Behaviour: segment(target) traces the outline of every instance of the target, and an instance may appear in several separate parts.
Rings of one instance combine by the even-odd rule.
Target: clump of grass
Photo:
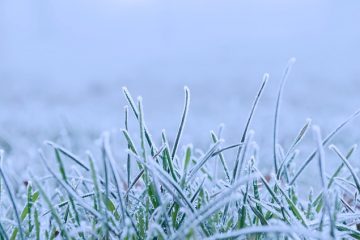
[[[171,239],[264,239],[268,238],[287,239],[333,239],[351,238],[360,239],[360,216],[358,196],[360,189],[357,173],[352,167],[349,161],[357,146],[352,146],[347,154],[343,154],[334,144],[329,147],[339,159],[340,166],[331,175],[325,172],[325,147],[331,143],[331,139],[353,118],[357,116],[357,112],[333,131],[323,140],[318,126],[312,127],[317,145],[315,150],[305,161],[299,158],[299,145],[312,125],[308,118],[288,149],[284,149],[278,142],[281,96],[292,62],[290,62],[279,91],[275,110],[273,158],[274,166],[273,172],[264,176],[256,167],[259,160],[258,147],[254,140],[254,132],[250,127],[257,106],[269,77],[266,73],[238,143],[226,146],[220,136],[213,131],[209,137],[212,143],[205,151],[199,154],[192,145],[180,146],[190,102],[190,91],[185,87],[185,101],[176,136],[171,142],[163,131],[158,137],[159,141],[155,141],[146,125],[141,97],[135,101],[127,89],[122,89],[129,106],[125,108],[125,119],[122,131],[125,142],[123,149],[115,148],[113,142],[114,135],[106,132],[102,135],[100,153],[96,155],[88,151],[85,158],[80,157],[54,142],[46,142],[53,153],[53,157],[49,157],[40,149],[40,156],[49,175],[45,177],[33,176],[27,184],[27,190],[15,192],[7,176],[3,162],[3,153],[0,151],[0,239]],[[297,179],[304,171],[307,165],[317,157],[319,172],[318,179],[322,187],[317,194],[310,189],[306,198],[302,198],[298,192]],[[129,132],[130,116],[129,108],[132,112],[139,132]],[[229,151],[234,151],[235,159],[225,159]],[[294,167],[294,161],[304,162],[297,171]],[[221,167],[213,169],[218,161]]]

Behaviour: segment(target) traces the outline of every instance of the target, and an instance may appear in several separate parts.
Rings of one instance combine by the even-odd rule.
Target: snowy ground
[[[297,60],[285,91],[280,134],[283,142],[294,136],[307,117],[312,117],[315,123],[323,127],[323,132],[328,132],[360,106],[360,77],[359,58],[360,54],[359,1],[340,2],[328,1],[248,1],[248,3],[236,1],[122,1],[42,1],[21,3],[8,0],[1,0],[0,5],[0,145],[9,152],[11,164],[27,163],[36,156],[36,150],[46,138],[55,140],[68,129],[74,138],[75,151],[82,152],[99,136],[102,130],[121,128],[124,102],[120,88],[126,85],[134,95],[142,95],[144,99],[146,120],[155,137],[159,137],[162,128],[166,128],[170,136],[175,136],[182,108],[183,85],[188,85],[192,91],[192,100],[189,120],[185,131],[184,142],[192,142],[204,147],[209,141],[209,130],[216,128],[221,122],[226,124],[225,137],[229,143],[238,141],[248,112],[264,72],[270,72],[270,81],[259,107],[254,124],[257,140],[262,146],[263,160],[266,166],[266,154],[270,148],[271,139],[270,132],[277,87],[288,58],[295,56]],[[341,146],[346,147],[360,140],[359,119],[339,136]]]

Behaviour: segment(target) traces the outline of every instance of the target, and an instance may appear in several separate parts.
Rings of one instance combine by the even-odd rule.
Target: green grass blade
[[[2,224],[1,223],[0,221],[0,235],[3,239],[8,240],[9,240],[9,238]]]
[[[3,180],[3,183],[4,185],[12,205],[14,214],[16,219],[19,231],[20,237],[20,239],[24,240],[25,238],[25,237],[19,214],[18,211],[15,201],[15,199],[9,184],[3,171],[3,169],[4,168],[0,167],[0,175]],[[1,158],[4,156],[0,156]]]
[[[110,169],[112,173],[114,180],[117,194],[119,203],[120,203],[120,208],[122,216],[121,220],[123,226],[125,223],[125,216],[124,203],[121,195],[120,184],[121,184],[120,181],[119,173],[115,168],[115,161],[111,150],[110,143],[110,137],[109,133],[105,133],[104,136],[104,148],[107,158],[109,162]]]
[[[40,223],[39,216],[37,208],[35,208],[34,213],[34,218],[35,232],[35,236],[36,240],[40,240],[40,228],[41,224]]]
[[[170,150],[166,136],[166,133],[164,129],[162,132],[162,141],[164,146],[165,144],[165,148],[163,154],[164,162],[167,163],[168,168],[169,166],[169,171],[171,174],[171,175],[175,182],[178,182],[178,178],[176,172],[175,174],[174,159],[172,159],[170,154]]]
[[[258,92],[256,96],[250,112],[244,129],[243,134],[241,138],[241,143],[243,143],[244,142],[248,131],[254,114],[259,101],[264,89],[269,78],[269,74],[265,73],[263,77],[262,83]]]
[[[136,118],[140,121],[139,116],[140,118],[140,115],[137,108],[135,103],[131,95],[126,87],[123,87],[123,92]],[[144,130],[146,139],[151,150],[152,154],[153,154],[158,151],[157,150],[157,149],[146,126],[144,126]]]
[[[290,72],[292,67],[295,62],[295,58],[291,58],[289,61],[287,66],[284,72],[283,76],[278,93],[275,110],[274,120],[273,135],[273,157],[275,172],[278,172],[277,157],[276,147],[278,143],[278,135],[279,121],[280,109],[282,98],[284,88]]]
[[[285,197],[286,200],[288,204],[291,211],[297,219],[301,221],[301,223],[305,226],[303,227],[308,227],[308,225],[305,219],[305,218],[301,212],[295,204],[287,195],[284,191],[279,185],[277,182],[277,187],[280,191],[283,197]]]
[[[218,155],[219,155],[219,158],[221,163],[224,170],[225,175],[228,182],[232,181],[231,180],[230,175],[227,164],[221,150],[228,150],[226,149],[223,149],[219,150],[220,151],[214,153],[213,156]],[[212,138],[214,144],[219,141],[219,140],[215,133],[212,130],[211,134]]]
[[[127,140],[128,145],[128,149],[130,149],[134,154],[138,155],[138,151],[136,150],[135,145],[129,134],[127,129],[122,129],[122,131],[126,140]]]
[[[54,178],[59,184],[59,185],[65,189],[68,194],[72,196],[78,205],[82,207],[91,214],[96,217],[100,219],[102,218],[102,216],[90,206],[84,202],[80,196],[76,193],[74,189],[58,177],[53,171],[47,163],[45,159],[42,159],[44,165],[48,171]]]
[[[251,142],[254,135],[254,131],[249,131],[249,133],[243,143],[243,146],[239,146],[237,153],[237,155],[235,161],[235,165],[233,170],[233,174],[231,184],[233,184],[237,179],[242,172],[248,147],[249,143]]]
[[[127,153],[127,160],[126,164],[127,174],[127,186],[130,186],[131,182],[131,158],[130,153]],[[125,106],[124,111],[124,126],[126,131],[128,131],[128,106]],[[128,143],[128,148],[129,150],[130,146]],[[126,200],[128,200],[127,198]]]
[[[178,146],[183,130],[186,120],[188,113],[190,101],[190,92],[188,88],[189,87],[184,87],[185,96],[183,113],[182,114],[181,120],[177,134],[175,140],[172,152],[171,153],[171,158],[174,159],[175,157]]]
[[[48,206],[52,214],[52,215],[61,231],[61,234],[64,239],[70,239],[70,237],[67,231],[65,226],[62,221],[55,208],[54,207],[52,202],[43,189],[38,181],[33,177],[32,178],[34,183],[37,189],[39,190],[40,194],[45,202]]]
[[[72,160],[78,165],[87,171],[89,171],[89,167],[88,167],[75,155],[64,148],[55,143],[51,142],[52,141],[47,141],[46,143],[55,149],[59,151]]]
[[[96,172],[93,158],[91,153],[89,152],[87,152],[87,154],[89,161],[91,176],[93,183],[94,190],[95,196],[94,194],[96,206],[94,206],[94,209],[100,212],[101,208],[101,202],[100,197],[101,199],[101,194],[100,190],[99,183],[97,176],[97,172]]]

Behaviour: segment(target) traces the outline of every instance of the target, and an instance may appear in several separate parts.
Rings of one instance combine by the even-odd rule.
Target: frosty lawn
[[[251,110],[239,143],[224,146],[221,136],[221,128],[218,133],[212,131],[210,137],[213,143],[202,152],[191,145],[180,147],[181,139],[190,103],[190,91],[185,87],[185,103],[177,134],[171,145],[164,130],[160,136],[161,142],[155,142],[145,123],[141,97],[134,100],[125,87],[123,91],[129,106],[125,108],[125,119],[122,132],[128,146],[115,147],[113,135],[107,132],[102,134],[99,154],[87,152],[87,158],[82,159],[56,143],[50,142],[46,143],[53,153],[51,158],[40,149],[39,155],[49,176],[34,176],[25,183],[27,189],[11,185],[6,169],[3,151],[0,157],[0,239],[238,239],[263,239],[274,237],[281,239],[323,239],[360,238],[360,232],[357,227],[360,222],[359,199],[360,181],[349,160],[356,149],[356,144],[344,153],[331,143],[332,138],[351,120],[359,115],[359,111],[352,115],[325,138],[321,134],[320,128],[311,124],[308,119],[288,149],[284,149],[278,142],[281,97],[292,62],[290,62],[279,89],[273,127],[273,155],[268,156],[274,164],[272,173],[264,176],[256,167],[261,161],[258,154],[259,147],[253,139],[254,131],[250,129],[255,110],[269,77],[266,73]],[[310,177],[321,184],[321,189],[315,192],[309,188],[306,199],[299,196],[297,180],[306,170],[309,162],[318,162],[318,174]],[[313,153],[306,159],[299,158],[299,145],[306,134],[312,134],[316,143]],[[329,148],[338,158],[340,164],[335,172],[325,173],[326,156],[324,149]],[[129,131],[130,117],[129,108],[139,132]]]

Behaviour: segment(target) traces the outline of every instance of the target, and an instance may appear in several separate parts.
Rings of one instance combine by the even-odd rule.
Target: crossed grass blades
[[[125,87],[123,91],[130,108],[125,107],[125,117],[124,126],[121,131],[127,144],[125,153],[121,159],[113,151],[122,151],[113,147],[111,140],[113,136],[106,132],[101,137],[100,159],[96,159],[90,151],[86,153],[87,158],[80,158],[63,147],[53,142],[46,143],[54,154],[54,159],[47,158],[41,149],[39,155],[50,176],[44,177],[31,176],[26,192],[15,192],[5,171],[3,151],[0,155],[0,239],[173,239],[265,239],[269,238],[286,239],[360,239],[359,223],[360,217],[358,194],[360,190],[360,184],[357,174],[349,161],[357,146],[351,146],[345,154],[333,145],[329,147],[339,159],[339,167],[332,173],[325,173],[326,158],[324,148],[330,144],[333,137],[351,120],[359,115],[359,111],[352,115],[327,136],[323,138],[319,127],[312,125],[308,118],[288,149],[284,149],[278,142],[279,118],[282,92],[293,61],[292,59],[286,68],[276,103],[273,131],[273,156],[274,168],[272,174],[264,176],[257,168],[259,146],[253,141],[254,131],[250,130],[252,118],[269,77],[266,73],[252,107],[239,143],[225,146],[221,137],[222,127],[217,134],[213,130],[210,135],[212,145],[203,152],[196,152],[190,144],[180,149],[179,146],[190,103],[190,90],[185,87],[185,102],[177,134],[171,146],[164,130],[161,134],[160,142],[154,141],[145,123],[141,97],[134,100]],[[319,169],[318,177],[322,187],[318,193],[309,190],[307,198],[300,198],[297,189],[297,181],[311,161],[317,161]],[[299,146],[304,136],[311,130],[317,144],[312,154],[306,159],[299,159]],[[136,134],[129,132],[129,108],[140,131]],[[226,159],[224,153],[234,151],[235,159]],[[55,169],[48,164],[54,160],[59,168]],[[300,167],[296,168],[295,163],[300,163]],[[75,168],[68,167],[75,164]]]

